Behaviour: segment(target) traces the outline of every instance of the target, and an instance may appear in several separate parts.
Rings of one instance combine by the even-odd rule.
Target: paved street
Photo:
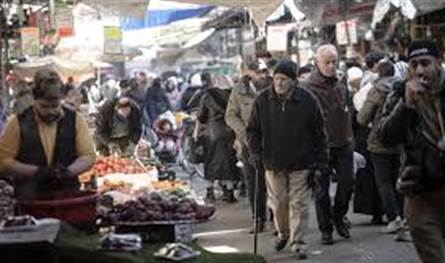
[[[347,263],[354,263],[358,262],[369,263],[416,263],[420,262],[411,243],[399,243],[394,241],[392,235],[384,235],[379,233],[380,227],[369,226],[370,217],[352,214],[349,217],[353,224],[351,240],[344,240],[335,235],[334,236],[336,242],[334,246],[321,246],[319,242],[319,233],[317,229],[314,206],[311,204],[310,219],[310,229],[308,237],[308,241],[310,253],[310,259],[304,262],[313,263],[338,262]],[[249,252],[253,252],[253,236],[248,233],[250,226],[248,202],[244,199],[239,203],[231,205],[225,204],[220,201],[216,202],[217,208],[217,212],[215,220],[196,227],[195,231],[199,243],[205,247],[209,247],[213,249],[232,251]],[[259,253],[265,257],[268,262],[277,262],[281,263],[294,262],[296,261],[291,252],[275,252],[273,246],[274,237],[271,231],[259,235]],[[194,178],[192,182],[203,195],[204,185],[201,178]]]

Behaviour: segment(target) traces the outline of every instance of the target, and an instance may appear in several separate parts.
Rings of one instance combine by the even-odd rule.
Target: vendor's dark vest
[[[35,114],[32,107],[18,115],[18,119],[20,128],[20,146],[17,159],[21,162],[39,166],[48,166],[46,156],[41,140],[37,123],[35,119]],[[57,124],[56,140],[53,157],[52,165],[56,165],[58,164],[67,166],[73,162],[76,158],[75,140],[76,136],[76,112],[63,107],[64,116]]]
[[[30,107],[18,116],[18,120],[20,129],[20,147],[18,153],[17,160],[23,163],[38,166],[49,166],[47,162],[46,155],[41,140],[37,123],[35,118],[35,114],[32,107]],[[76,140],[76,112],[63,107],[64,116],[57,124],[56,139],[52,163],[52,166],[60,165],[67,166],[71,164],[77,157],[75,144]],[[49,186],[45,185],[41,185],[31,178],[21,178],[15,182],[16,194],[23,197],[33,196],[53,190],[60,190],[58,189],[53,189]],[[75,180],[67,180],[67,187],[73,189],[78,189],[79,184],[76,178]]]

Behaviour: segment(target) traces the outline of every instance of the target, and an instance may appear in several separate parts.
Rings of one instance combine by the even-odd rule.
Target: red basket
[[[33,200],[18,200],[17,204],[20,212],[23,214],[28,214],[38,218],[56,218],[73,225],[89,225],[95,223],[96,215],[96,206],[100,193],[93,191],[83,191],[79,192],[74,192],[52,193],[51,195],[43,196]]]

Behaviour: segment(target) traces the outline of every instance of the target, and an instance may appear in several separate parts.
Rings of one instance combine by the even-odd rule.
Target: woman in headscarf
[[[204,162],[205,178],[208,182],[207,193],[207,199],[211,200],[215,200],[214,189],[214,183],[217,179],[222,184],[223,192],[223,201],[232,203],[237,201],[234,195],[234,182],[240,178],[239,171],[236,165],[236,153],[233,147],[235,136],[234,132],[226,125],[224,117],[230,94],[230,87],[229,83],[219,78],[211,78],[215,80],[212,87],[206,90],[201,100],[198,112],[198,120],[206,126],[205,133],[205,158]]]

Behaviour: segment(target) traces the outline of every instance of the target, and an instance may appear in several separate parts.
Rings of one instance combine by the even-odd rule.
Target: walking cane
[[[254,187],[254,196],[253,200],[254,212],[254,251],[255,263],[256,261],[257,252],[258,238],[258,207],[257,202],[259,187],[258,179],[259,173],[259,167],[255,167]]]

